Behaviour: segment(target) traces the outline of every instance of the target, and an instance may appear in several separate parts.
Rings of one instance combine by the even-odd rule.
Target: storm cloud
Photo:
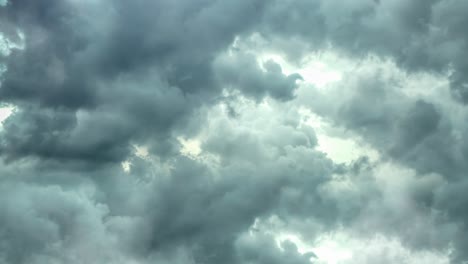
[[[275,263],[447,263],[460,264],[468,262],[467,166],[468,154],[467,127],[468,75],[467,30],[468,4],[460,0],[362,0],[350,1],[320,0],[179,0],[136,1],[113,0],[0,0],[0,111],[8,111],[0,127],[0,264],[79,263],[239,263],[252,264]]]

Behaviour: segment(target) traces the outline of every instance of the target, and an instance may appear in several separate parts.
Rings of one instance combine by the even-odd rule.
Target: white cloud
[[[17,30],[17,34],[19,38],[19,42],[14,42],[7,38],[4,34],[0,32],[0,55],[6,56],[10,55],[13,49],[19,49],[21,50],[25,48],[25,37],[24,33],[20,30]]]
[[[187,139],[180,137],[178,139],[179,142],[182,146],[181,150],[180,150],[183,155],[193,158],[198,156],[201,152],[201,145],[200,147],[201,142],[197,139]]]
[[[15,108],[16,107],[8,105],[6,106],[0,107],[0,129],[1,129],[3,122],[14,112]]]
[[[299,73],[302,76],[304,83],[311,84],[319,88],[323,88],[330,83],[341,81],[342,75],[339,66],[337,63],[339,61],[335,57],[336,55],[330,52],[326,52],[319,54],[311,54],[303,58],[303,60],[297,65],[286,60],[285,57],[278,53],[273,53],[258,51],[256,52],[259,65],[263,65],[266,61],[272,60],[281,66],[285,74]]]
[[[379,155],[378,151],[365,144],[362,139],[355,138],[355,136],[344,133],[336,133],[332,135],[330,131],[334,129],[332,125],[329,124],[316,114],[305,108],[301,108],[300,112],[303,117],[304,124],[312,127],[316,133],[318,140],[318,149],[327,154],[328,157],[337,163],[349,163],[361,157],[366,156],[372,161],[375,161],[379,159]]]
[[[404,247],[401,241],[395,238],[394,239],[379,235],[369,239],[356,239],[343,232],[336,232],[322,236],[318,239],[315,245],[317,254],[323,253],[325,257],[322,263],[327,264],[353,264],[357,263],[362,264],[392,264],[396,263],[415,264],[424,264],[428,263],[435,264],[449,264],[449,252],[413,251]]]

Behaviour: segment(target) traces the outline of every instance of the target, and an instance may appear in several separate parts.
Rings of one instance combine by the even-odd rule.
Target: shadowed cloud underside
[[[394,264],[459,264],[468,263],[468,177],[468,124],[468,45],[468,2],[463,0],[177,0],[82,0],[0,0],[0,264],[99,264],[200,263],[265,264]]]

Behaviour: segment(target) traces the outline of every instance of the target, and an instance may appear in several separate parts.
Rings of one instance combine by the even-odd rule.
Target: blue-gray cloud
[[[364,238],[377,233],[400,238],[410,249],[441,251],[453,245],[452,263],[458,264],[468,259],[466,252],[468,225],[465,194],[468,147],[466,140],[467,62],[467,4],[462,0],[370,1],[305,0],[287,1],[242,0],[238,1],[191,0],[172,1],[77,0],[10,0],[0,11],[0,33],[11,42],[24,42],[24,48],[12,49],[10,54],[0,54],[0,62],[6,69],[0,80],[0,103],[13,105],[16,109],[0,128],[0,263],[188,263],[308,263],[316,257],[313,252],[301,252],[293,242],[284,242],[279,248],[274,234],[257,231],[255,224],[275,217],[286,227],[312,240],[323,232],[347,229]],[[381,75],[350,71],[339,84],[320,90],[303,83],[303,77],[273,59],[261,63],[255,49],[248,50],[234,44],[253,35],[260,36],[270,47],[295,64],[309,53],[330,50],[364,64],[369,56],[391,61],[398,70],[409,76],[423,73],[447,79],[450,96],[442,102],[436,93],[420,98],[408,96],[401,82]],[[300,112],[306,107],[334,126],[360,138],[379,152],[381,156],[375,163],[364,156],[350,164],[337,164],[318,149],[320,141]],[[179,138],[196,138],[200,154],[195,157],[181,154],[185,147]],[[380,170],[387,162],[411,170],[407,179]],[[381,182],[386,176],[394,184],[385,189]],[[147,158],[137,153],[142,145],[148,150]],[[391,192],[401,194],[397,202],[391,199]],[[355,187],[349,189],[337,187],[345,183]]]

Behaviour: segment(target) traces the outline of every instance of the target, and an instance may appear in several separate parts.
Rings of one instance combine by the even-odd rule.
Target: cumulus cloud
[[[0,264],[71,263],[256,263],[465,263],[468,232],[466,162],[468,157],[467,128],[467,65],[466,2],[459,0],[379,0],[336,1],[332,0],[239,1],[187,0],[175,1],[73,0],[0,0],[0,111],[5,112],[0,129]],[[343,259],[326,253],[336,249],[331,244],[342,246]]]

